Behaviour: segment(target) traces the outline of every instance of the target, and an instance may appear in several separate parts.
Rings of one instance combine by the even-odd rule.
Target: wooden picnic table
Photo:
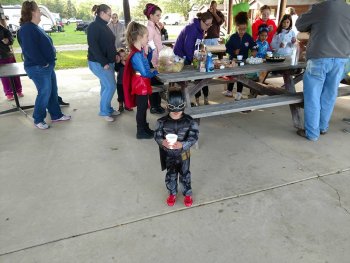
[[[184,68],[184,70],[178,73],[162,73],[157,76],[159,80],[167,84],[176,83],[181,86],[182,91],[186,100],[186,108],[185,112],[196,118],[200,118],[225,114],[272,107],[284,105],[289,105],[291,110],[294,127],[298,129],[304,127],[300,117],[300,108],[303,101],[303,96],[302,92],[297,93],[295,89],[295,84],[302,80],[303,73],[295,74],[298,69],[304,69],[307,63],[300,63],[294,66],[290,65],[290,61],[286,61],[277,63],[264,63],[256,65],[247,65],[240,67],[218,69],[213,72],[208,72],[202,73],[190,66]],[[197,107],[191,107],[191,97],[199,91],[204,86],[213,84],[225,83],[239,81],[259,95],[269,95],[268,97],[256,98],[220,104],[208,105]],[[272,72],[277,71],[283,76],[284,84],[282,87],[269,87],[248,79],[245,75],[249,73],[262,72],[265,71]],[[221,77],[234,76],[234,80],[222,80]],[[194,85],[189,85],[190,82],[194,82]]]

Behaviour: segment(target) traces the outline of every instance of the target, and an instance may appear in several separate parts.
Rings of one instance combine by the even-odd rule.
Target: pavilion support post
[[[232,12],[233,0],[229,0],[228,3],[229,1],[228,6],[228,19],[227,34],[230,34],[232,29]]]
[[[276,19],[276,24],[279,24],[280,19],[282,18],[285,13],[286,6],[287,4],[287,0],[279,0],[278,5],[278,7]]]
[[[131,19],[130,12],[130,8],[129,1],[127,0],[123,0],[123,9],[124,13],[125,25],[126,26],[130,23]]]

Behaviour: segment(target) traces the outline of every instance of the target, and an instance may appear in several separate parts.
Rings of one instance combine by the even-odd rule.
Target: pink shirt
[[[163,47],[161,38],[161,34],[160,30],[156,27],[155,23],[149,20],[147,25],[148,33],[148,41],[154,41],[156,48],[157,49],[153,50],[152,59],[152,63],[154,67],[158,67],[159,53],[162,48]]]

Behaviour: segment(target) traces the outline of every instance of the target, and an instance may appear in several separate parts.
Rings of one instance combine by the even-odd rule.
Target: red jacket
[[[269,19],[266,21],[264,21],[260,18],[256,20],[255,21],[252,26],[252,36],[255,42],[257,40],[258,36],[258,29],[261,24],[266,24],[268,27],[271,26],[273,27],[273,30],[268,32],[268,36],[267,40],[269,44],[270,44],[277,29],[277,27],[274,21],[270,19]]]

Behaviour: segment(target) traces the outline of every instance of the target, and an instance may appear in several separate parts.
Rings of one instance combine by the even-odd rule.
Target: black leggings
[[[146,128],[146,120],[148,104],[148,95],[136,95],[136,103],[137,109],[136,118],[137,128],[139,129],[143,129],[145,126]]]
[[[124,103],[124,98],[123,85],[121,84],[117,84],[117,88],[118,100],[119,103]]]
[[[204,96],[204,97],[208,97],[209,91],[209,90],[208,86],[204,86],[202,89]],[[199,98],[201,95],[201,91],[198,91],[195,95],[196,98]]]
[[[237,92],[242,93],[243,89],[243,84],[239,82],[235,82],[237,83]],[[227,89],[227,90],[232,92],[234,85],[234,83],[229,83]]]
[[[160,92],[155,92],[157,93],[152,93],[149,97],[151,108],[157,108],[161,107],[161,97],[159,93]],[[151,85],[162,85],[165,83],[160,82],[156,77],[152,77],[154,78],[151,78]]]

